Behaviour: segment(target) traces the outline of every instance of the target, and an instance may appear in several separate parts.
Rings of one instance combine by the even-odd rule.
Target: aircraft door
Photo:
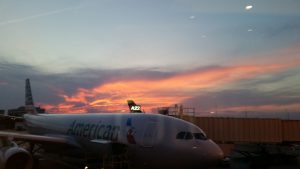
[[[146,147],[153,147],[155,142],[157,138],[157,123],[155,122],[148,122],[146,125],[144,132],[143,139],[143,146]]]

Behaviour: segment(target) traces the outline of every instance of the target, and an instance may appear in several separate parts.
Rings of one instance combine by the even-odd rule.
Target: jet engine
[[[0,169],[31,169],[33,165],[33,160],[31,154],[26,150],[20,147],[19,147],[13,146],[15,147],[5,147],[1,149],[0,150]]]

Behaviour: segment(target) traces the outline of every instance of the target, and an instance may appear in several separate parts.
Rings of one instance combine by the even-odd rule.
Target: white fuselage
[[[42,115],[25,115],[26,122],[30,133],[42,135],[51,135],[64,136],[70,138],[74,141],[87,152],[96,153],[103,155],[112,151],[107,145],[119,144],[120,145],[125,145],[128,151],[131,155],[132,164],[138,168],[196,168],[200,168],[205,165],[216,162],[223,158],[223,154],[219,147],[212,141],[205,138],[204,132],[198,127],[188,122],[172,117],[154,114],[113,114],[104,113],[100,114],[64,114]],[[184,137],[181,138],[179,133],[184,133]],[[199,135],[204,136],[199,139]],[[188,137],[189,133],[193,134]]]

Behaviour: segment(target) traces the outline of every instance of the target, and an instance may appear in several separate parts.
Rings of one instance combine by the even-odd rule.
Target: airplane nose
[[[213,164],[218,164],[223,160],[224,156],[224,154],[220,147],[214,142],[212,140],[208,140],[208,144],[207,149],[208,152],[207,157],[208,161],[212,163]]]
[[[204,144],[200,144],[198,148],[197,149],[199,156],[197,157],[202,157],[207,165],[212,166],[218,165],[223,160],[224,156],[223,152],[217,144],[211,140],[206,140]],[[196,149],[196,145],[194,148]]]
[[[210,167],[219,165],[222,162],[223,158],[223,152],[218,145],[211,140],[202,140],[200,141],[196,141],[193,145],[189,144],[189,146],[183,147],[180,148],[182,149],[177,149],[177,153],[181,154],[182,155],[176,157],[176,160],[180,161],[181,165],[185,167],[181,168],[198,169],[202,167]],[[176,166],[177,168],[180,166]]]

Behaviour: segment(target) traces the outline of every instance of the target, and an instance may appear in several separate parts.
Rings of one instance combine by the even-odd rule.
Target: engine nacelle
[[[10,147],[8,148],[2,148],[0,151],[0,169],[31,169],[33,165],[33,160],[31,154],[26,150],[22,148],[18,147]]]

